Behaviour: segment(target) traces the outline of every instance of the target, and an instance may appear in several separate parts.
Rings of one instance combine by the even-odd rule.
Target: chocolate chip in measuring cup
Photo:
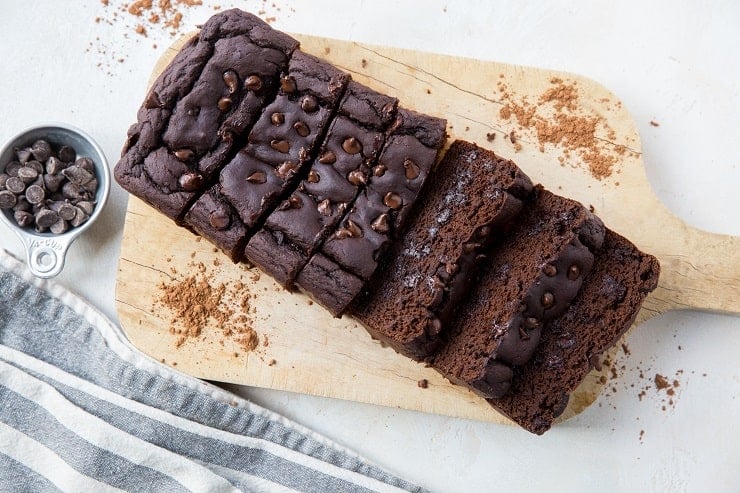
[[[62,146],[57,149],[45,139],[38,139],[31,147],[15,148],[15,159],[5,164],[4,170],[0,175],[0,209],[13,210],[13,218],[20,227],[27,228],[34,227],[37,232],[41,233],[49,231],[53,234],[61,234],[88,221],[94,210],[96,202],[95,197],[99,185],[96,174],[95,163],[91,158],[83,156],[78,158],[76,150],[70,146]]]

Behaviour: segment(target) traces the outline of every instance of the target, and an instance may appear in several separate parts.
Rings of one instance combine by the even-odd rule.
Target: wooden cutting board
[[[740,309],[740,243],[739,238],[706,233],[691,228],[672,215],[653,195],[643,167],[640,139],[629,113],[613,94],[594,81],[572,74],[300,35],[303,50],[334,62],[362,83],[399,98],[406,107],[447,118],[450,139],[459,138],[475,142],[517,162],[534,181],[592,207],[605,223],[660,259],[663,271],[658,289],[648,297],[636,323],[671,309],[695,308],[738,313]],[[151,356],[198,378],[318,395],[485,421],[508,422],[470,391],[451,385],[433,370],[414,363],[373,340],[351,317],[335,319],[303,295],[284,292],[269,277],[243,265],[233,265],[207,242],[178,227],[139,200],[131,196],[126,216],[117,284],[116,300],[121,324],[134,345]],[[249,324],[259,336],[261,343],[251,351],[243,350],[233,336],[224,336],[221,323],[211,318],[197,338],[189,338],[176,347],[178,325],[171,312],[156,302],[162,294],[159,284],[175,285],[200,268],[214,286],[222,282],[228,291],[221,302],[241,314],[240,299],[247,295]],[[609,373],[609,361],[614,361],[616,347],[600,372],[593,371],[574,394],[562,420],[578,414],[596,399]],[[596,138],[587,147],[579,148],[584,122],[594,121]],[[167,51],[156,66],[152,78],[158,75],[184,43],[183,39]],[[605,166],[611,166],[612,175],[604,177]],[[426,389],[417,384],[423,379],[429,383]],[[565,132],[560,140],[552,132]]]

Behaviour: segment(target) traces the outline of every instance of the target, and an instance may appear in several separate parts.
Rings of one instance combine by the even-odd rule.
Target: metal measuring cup
[[[102,212],[110,192],[111,178],[107,160],[103,151],[88,134],[77,128],[63,123],[49,123],[33,127],[23,131],[9,141],[0,151],[0,172],[4,171],[7,164],[14,160],[15,148],[30,147],[36,140],[43,139],[55,147],[66,145],[72,147],[77,153],[77,157],[89,156],[94,162],[98,185],[95,198],[96,204],[92,214],[84,224],[60,234],[48,232],[40,233],[30,229],[20,227],[14,220],[12,210],[1,210],[0,220],[18,236],[25,248],[28,267],[34,275],[41,278],[50,278],[59,274],[64,266],[66,254],[71,244],[92,225]]]

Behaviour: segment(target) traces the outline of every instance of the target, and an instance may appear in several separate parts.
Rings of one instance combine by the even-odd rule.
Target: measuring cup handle
[[[55,238],[38,238],[28,237],[23,239],[26,244],[27,260],[28,267],[34,275],[41,278],[51,278],[57,276],[62,270],[64,266],[67,251],[71,243],[74,238],[57,239]]]

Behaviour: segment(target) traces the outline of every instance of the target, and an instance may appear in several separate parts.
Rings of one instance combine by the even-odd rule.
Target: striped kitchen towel
[[[0,249],[0,492],[91,491],[216,492],[237,491],[264,492],[283,491],[330,492],[417,491],[423,490],[373,465],[327,439],[280,416],[207,383],[177,372],[143,355],[126,340],[120,329],[87,303],[58,284],[33,278],[19,261]]]

